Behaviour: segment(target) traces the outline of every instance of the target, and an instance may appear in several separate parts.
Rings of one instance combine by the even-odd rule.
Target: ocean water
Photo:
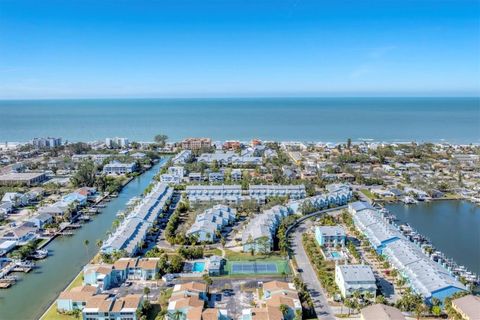
[[[232,139],[249,140],[253,138],[283,140],[342,142],[350,138],[355,141],[362,139],[393,142],[416,141],[446,141],[456,143],[480,143],[480,98],[259,98],[253,99],[134,99],[112,100],[62,100],[0,101],[0,141],[27,141],[40,136],[59,136],[70,141],[92,141],[114,136],[126,137],[136,141],[152,141],[154,134],[163,133],[175,141],[192,136],[204,136],[219,140]]]

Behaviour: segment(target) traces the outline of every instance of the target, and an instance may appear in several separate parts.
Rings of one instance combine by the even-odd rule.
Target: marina
[[[132,197],[141,195],[161,166],[167,160],[163,160],[156,164],[152,169],[137,177],[124,187],[117,197],[108,202],[102,209],[102,213],[92,219],[90,223],[82,224],[82,227],[72,232],[71,236],[58,237],[43,248],[49,250],[49,258],[35,261],[35,267],[28,273],[15,273],[14,277],[8,278],[13,285],[7,290],[0,290],[0,319],[35,319],[40,316],[57,296],[79,272],[82,267],[97,253],[99,247],[94,243],[99,239],[103,239],[106,232],[112,228],[112,223],[117,212],[124,209],[126,204]],[[90,240],[87,246],[85,240]],[[29,300],[29,304],[24,303]]]
[[[466,201],[436,201],[406,206],[400,203],[394,204],[388,204],[383,212],[385,219],[392,223],[396,223],[400,231],[412,242],[419,246],[430,259],[440,264],[461,281],[471,286],[478,286],[480,280],[479,276],[480,270],[480,252],[478,246],[479,241],[478,226],[480,222],[480,209],[473,204]]]

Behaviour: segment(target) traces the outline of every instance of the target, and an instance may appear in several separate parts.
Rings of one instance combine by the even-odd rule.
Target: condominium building
[[[342,296],[345,298],[352,296],[354,292],[359,292],[363,295],[370,293],[374,298],[376,295],[376,291],[377,289],[375,277],[372,270],[370,266],[364,265],[337,265],[335,268],[335,281],[340,290]]]
[[[197,215],[194,223],[186,233],[187,236],[196,236],[198,241],[207,241],[209,242],[218,240],[216,234],[216,233],[220,231],[226,226],[232,223],[236,218],[236,210],[224,205],[218,205],[206,210],[202,213]]]
[[[212,144],[211,139],[209,138],[186,138],[188,139],[184,139],[181,143],[182,149],[191,150],[198,150],[204,148],[210,148]]]
[[[176,165],[182,165],[186,163],[191,158],[192,154],[193,153],[189,150],[183,150],[177,154],[172,158],[172,162]]]
[[[105,144],[107,148],[127,148],[129,145],[129,140],[128,138],[116,137],[114,138],[106,138],[105,140]]]
[[[344,228],[340,226],[317,226],[315,229],[315,238],[317,242],[320,246],[335,246],[339,245],[344,246],[346,239],[346,234]]]
[[[249,196],[255,199],[262,200],[269,197],[282,197],[286,196],[290,199],[296,200],[306,198],[306,192],[305,187],[302,183],[301,185],[251,185],[249,189]]]
[[[134,172],[137,168],[137,166],[135,162],[129,163],[123,163],[116,161],[114,161],[104,166],[103,171],[104,173],[109,174],[125,174]]]
[[[380,254],[387,258],[391,265],[396,268],[414,292],[421,295],[428,303],[433,298],[437,298],[442,301],[447,297],[452,295],[457,292],[466,291],[465,286],[458,281],[449,270],[429,258],[418,246],[411,242],[397,230],[396,226],[383,219],[382,213],[376,210],[364,208],[366,205],[356,204],[350,208],[354,213],[352,218],[355,225],[365,236],[375,250]]]
[[[48,137],[46,138],[34,138],[32,141],[32,145],[37,148],[41,149],[46,148],[53,148],[58,147],[62,145],[62,138]]]
[[[14,186],[18,185],[27,186],[32,186],[37,185],[47,180],[46,174],[42,172],[12,172],[0,176],[0,186]]]
[[[122,250],[130,255],[134,255],[137,251],[141,242],[145,240],[147,232],[163,210],[164,207],[171,198],[174,190],[164,183],[157,183],[152,189],[123,221],[114,233],[106,240],[101,248],[102,253],[111,253]]]
[[[270,252],[273,247],[273,240],[277,229],[282,219],[291,214],[293,214],[293,212],[284,206],[277,205],[252,218],[246,226],[242,236],[243,252]]]

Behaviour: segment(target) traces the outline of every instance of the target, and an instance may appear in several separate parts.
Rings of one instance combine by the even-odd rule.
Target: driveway
[[[326,296],[322,287],[321,286],[316,274],[303,247],[302,240],[302,236],[307,230],[311,224],[310,220],[305,220],[296,227],[291,235],[291,248],[293,252],[298,266],[302,271],[299,275],[307,287],[309,293],[314,303],[315,311],[319,319],[335,320],[332,310],[328,304]]]

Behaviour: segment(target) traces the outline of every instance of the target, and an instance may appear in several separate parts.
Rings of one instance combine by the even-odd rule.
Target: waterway
[[[466,201],[448,200],[440,200],[442,201],[420,202],[415,205],[405,205],[401,203],[392,204],[385,206],[403,223],[408,222],[412,227],[425,236],[430,239],[434,246],[456,262],[474,272],[480,275],[480,207]]]
[[[47,247],[50,253],[48,258],[37,263],[38,268],[26,275],[17,274],[21,279],[9,289],[0,291],[0,319],[19,319],[23,320],[38,319],[59,294],[75,277],[80,271],[93,257],[99,251],[95,241],[105,238],[106,232],[112,228],[112,222],[115,218],[118,211],[124,209],[128,200],[135,196],[141,195],[161,166],[167,160],[163,160],[153,166],[150,170],[135,178],[123,188],[118,197],[107,203],[106,207],[91,222],[87,223],[72,236],[55,238]],[[89,245],[85,247],[85,240],[89,240]]]

